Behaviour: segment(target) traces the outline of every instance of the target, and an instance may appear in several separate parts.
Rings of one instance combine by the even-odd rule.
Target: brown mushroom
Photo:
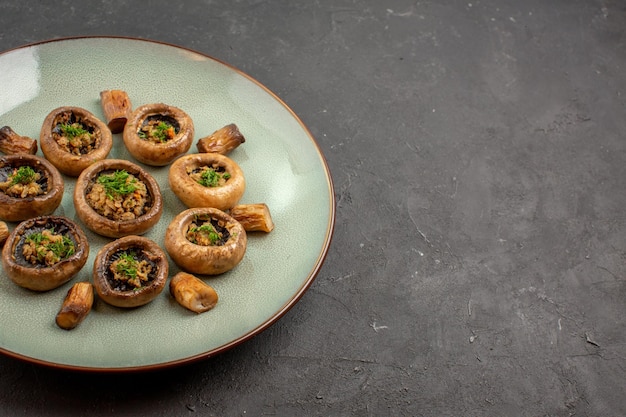
[[[78,178],[75,186],[73,199],[77,215],[88,228],[101,235],[114,238],[130,235],[142,235],[155,225],[160,219],[163,209],[163,201],[159,186],[155,179],[146,171],[139,166],[129,161],[116,159],[107,159],[98,162],[85,169]]]
[[[93,273],[94,286],[99,297],[108,304],[119,307],[137,307],[147,304],[160,294],[165,286],[169,271],[169,267],[166,255],[160,247],[153,241],[144,237],[131,235],[113,241],[105,245],[98,253],[94,262]]]
[[[19,286],[37,291],[46,291],[56,288],[72,279],[82,268],[87,260],[89,252],[89,243],[82,229],[70,219],[62,216],[41,216],[21,222],[13,231],[5,243],[2,253],[2,259],[4,270],[8,277]]]
[[[140,162],[153,166],[165,166],[181,155],[188,151],[191,146],[194,135],[194,127],[192,119],[185,112],[178,108],[161,103],[143,105],[135,109],[127,120],[123,133],[123,139],[126,147],[131,155]]]
[[[0,218],[7,221],[19,221],[34,217],[53,213],[61,203],[64,189],[64,181],[59,171],[49,162],[43,158],[33,155],[23,154],[0,156]]]
[[[43,123],[40,134],[40,143],[41,149],[46,158],[65,175],[76,177],[88,166],[107,157],[113,145],[112,134],[107,125],[86,109],[78,107],[64,106],[56,109],[49,113]]]
[[[236,162],[229,157],[216,153],[187,154],[179,158],[171,165],[168,176],[169,185],[174,193],[188,208],[199,207],[212,207],[221,210],[227,210],[235,206],[243,195],[245,190],[245,180],[243,172]]]
[[[190,273],[205,275],[215,275],[223,273],[232,269],[241,261],[246,251],[247,241],[246,233],[241,224],[223,211],[213,208],[191,208],[182,212],[174,218],[167,228],[165,236],[165,248],[174,262],[182,269]]]

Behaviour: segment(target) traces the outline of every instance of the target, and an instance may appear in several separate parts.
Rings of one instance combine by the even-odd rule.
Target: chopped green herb
[[[82,125],[78,123],[68,124],[64,123],[59,125],[59,127],[64,136],[71,138],[73,138],[84,135],[89,133]]]
[[[50,239],[41,232],[36,232],[38,233],[33,233],[27,236],[26,239],[27,242],[31,242],[36,245],[41,245],[44,240],[48,240]],[[53,229],[50,230],[53,232]]]
[[[123,274],[129,278],[133,279],[137,277],[137,272],[138,262],[132,254],[127,252],[120,253],[116,267],[117,272]]]
[[[14,173],[11,177],[11,185],[20,184],[24,184],[22,185],[28,184],[36,180],[37,173],[29,166],[20,166]]]
[[[62,259],[66,258],[74,254],[75,250],[74,244],[72,240],[66,236],[63,236],[61,241],[54,242],[48,243],[48,249],[52,251],[55,255]]]
[[[207,187],[215,187],[219,185],[220,178],[226,180],[232,176],[227,172],[223,173],[225,174],[220,174],[212,168],[208,168],[203,171],[198,182],[201,185]]]
[[[98,177],[97,182],[104,187],[107,197],[113,198],[117,195],[126,195],[134,192],[138,187],[134,184],[138,181],[134,178],[131,178],[130,174],[124,170],[117,170],[111,174],[103,174]]]
[[[165,121],[159,121],[158,123],[154,124],[151,123],[143,127],[137,132],[138,136],[142,139],[148,139],[152,138],[156,142],[165,142],[170,139],[174,137],[176,133],[173,125]]]
[[[155,130],[153,134],[156,138],[162,142],[166,142],[169,137],[168,132],[172,127],[170,124],[163,121],[161,121],[155,126]]]
[[[63,235],[59,240],[57,235],[55,235],[55,230],[53,229],[47,229],[41,232],[36,232],[31,234],[26,237],[26,242],[34,245],[34,249],[37,255],[37,260],[43,263],[49,251],[53,253],[54,263],[69,257],[75,253],[75,246],[73,241],[68,237]]]
[[[209,223],[206,223],[201,226],[197,227],[193,227],[191,231],[195,233],[205,233],[208,237],[212,245],[213,245],[219,241],[220,237],[219,235],[213,226]]]
[[[208,169],[203,172],[202,173],[199,182],[202,185],[206,187],[213,187],[217,186],[219,182],[220,176],[215,170],[211,169]]]

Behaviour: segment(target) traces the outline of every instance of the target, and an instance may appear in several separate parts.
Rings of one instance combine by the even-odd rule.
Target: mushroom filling
[[[134,220],[148,212],[151,205],[151,199],[145,183],[125,170],[108,170],[100,173],[87,191],[86,194],[86,199],[89,205],[100,215],[114,221],[123,221]]]
[[[136,291],[153,281],[157,273],[157,264],[151,256],[144,251],[137,247],[120,250],[112,254],[109,261],[107,279],[112,289],[116,291]]]
[[[0,191],[11,197],[22,198],[38,196],[46,193],[47,189],[47,178],[44,173],[34,169],[30,166],[25,165],[18,167],[7,166],[0,169]]]
[[[47,224],[42,227],[35,227],[31,229],[21,237],[16,247],[16,254],[22,255],[16,258],[28,265],[38,267],[50,267],[73,255],[76,249],[76,244],[74,240],[68,236],[66,228],[62,225],[57,225]]]
[[[209,166],[203,166],[188,170],[188,175],[196,182],[205,187],[216,187],[226,185],[227,180],[231,178],[231,173],[226,172],[225,168],[216,164]]]
[[[86,120],[82,119],[73,112],[63,112],[56,117],[53,124],[52,137],[61,148],[67,152],[74,155],[84,155],[89,153],[98,147],[101,139],[101,132]]]
[[[177,120],[169,116],[159,114],[146,117],[137,132],[139,137],[144,140],[155,143],[163,143],[168,141],[174,139],[180,130],[180,126]]]
[[[202,246],[223,246],[229,239],[231,235],[224,221],[212,218],[200,217],[199,215],[189,226],[185,237],[192,243]]]

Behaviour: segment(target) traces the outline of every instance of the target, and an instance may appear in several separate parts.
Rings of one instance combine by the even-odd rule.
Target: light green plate
[[[90,257],[85,267],[73,280],[61,287],[45,293],[37,293],[15,286],[0,269],[0,351],[11,356],[40,364],[69,369],[97,371],[129,371],[169,367],[211,356],[229,349],[268,328],[293,306],[312,283],[327,253],[334,225],[335,205],[332,181],[326,162],[316,142],[298,117],[275,95],[250,77],[224,63],[191,50],[146,40],[108,37],[89,37],[57,40],[23,47],[0,54],[0,126],[8,125],[21,135],[37,138],[45,115],[58,106],[80,106],[104,120],[99,99],[100,90],[121,89],[127,92],[134,107],[148,103],[161,102],[184,109],[194,121],[196,136],[190,152],[196,152],[195,141],[230,123],[236,123],[247,141],[228,155],[240,165],[245,175],[247,186],[240,203],[267,203],[276,227],[270,234],[249,234],[247,251],[242,262],[229,273],[205,279],[219,293],[219,302],[213,310],[197,315],[179,306],[165,289],[151,304],[132,310],[118,309],[98,300],[89,316],[74,330],[66,331],[56,327],[55,318],[67,291],[73,282],[91,279],[93,261],[98,250],[110,240],[91,233],[77,218],[72,202],[75,179],[65,177],[66,191],[61,205],[55,213],[75,220],[87,234],[91,245]],[[186,208],[169,189],[167,180],[168,168],[147,168],[159,182],[165,203],[161,222],[145,235],[163,247],[164,231],[174,215]],[[124,147],[120,134],[116,134],[110,158],[132,159]],[[170,276],[180,271],[170,260]]]

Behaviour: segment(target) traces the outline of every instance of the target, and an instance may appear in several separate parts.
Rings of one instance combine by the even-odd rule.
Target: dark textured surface
[[[371,1],[148,1],[59,1],[52,5],[26,0],[0,3],[0,50],[52,38],[83,35],[118,35],[155,39],[195,49],[227,62],[251,75],[279,95],[307,124],[326,155],[335,182],[338,211],[335,235],[328,258],[316,281],[299,303],[273,327],[246,343],[222,355],[189,366],[147,374],[101,375],[62,372],[0,357],[0,415],[51,415],[372,416],[626,416],[626,106],[626,3],[622,1]]]

